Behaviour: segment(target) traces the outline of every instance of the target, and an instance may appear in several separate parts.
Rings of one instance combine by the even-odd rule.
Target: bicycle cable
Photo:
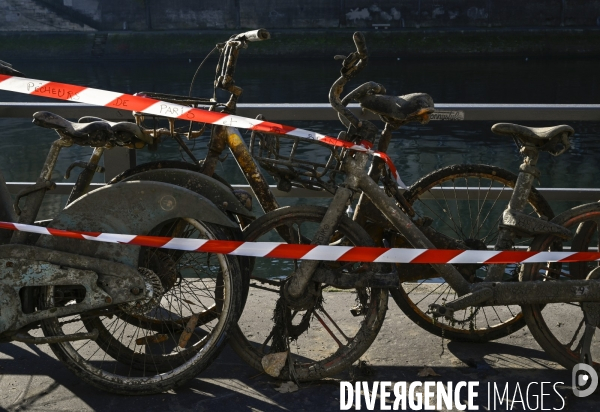
[[[207,60],[217,48],[216,45],[205,57],[199,65],[195,72],[191,81],[190,86],[188,93],[188,97],[192,97],[192,91],[195,80],[200,70],[204,64]],[[191,140],[192,131],[193,127],[193,122],[191,122],[188,131],[188,135]],[[206,123],[200,128],[200,135],[203,133],[206,126]],[[195,147],[195,141],[194,139],[191,150],[193,151]],[[181,158],[185,160],[181,151],[181,146],[179,150],[180,152]]]
[[[188,94],[189,97],[191,97],[193,85],[195,81],[195,79],[198,73],[206,61],[212,54],[217,48],[217,46],[215,46],[205,57],[200,64],[196,70],[191,82],[190,87]]]

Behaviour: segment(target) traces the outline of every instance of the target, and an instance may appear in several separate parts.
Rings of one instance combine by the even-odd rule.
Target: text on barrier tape
[[[213,240],[105,233],[73,231],[7,222],[0,222],[0,229],[18,230],[32,233],[77,239],[169,249],[267,258],[361,262],[440,264],[494,264],[527,263],[592,261],[600,260],[600,252],[559,252],[464,250],[395,248],[291,244],[272,242],[252,242],[221,240]]]
[[[287,135],[320,141],[331,145],[368,153],[383,159],[400,187],[407,188],[401,179],[395,166],[387,154],[372,150],[369,143],[359,145],[314,132],[276,123],[206,110],[162,101],[142,96],[137,96],[69,84],[5,75],[0,74],[0,89],[19,93],[102,106],[171,118],[209,124],[228,126],[268,133]]]

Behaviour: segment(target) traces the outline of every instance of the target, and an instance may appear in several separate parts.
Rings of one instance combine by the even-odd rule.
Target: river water
[[[598,103],[600,99],[600,60],[594,59],[463,58],[457,59],[394,59],[371,61],[368,68],[354,81],[353,86],[371,80],[384,84],[389,94],[398,95],[419,92],[429,93],[436,103]],[[409,184],[430,171],[454,163],[489,163],[517,172],[520,161],[516,148],[510,139],[492,134],[489,129],[493,122],[448,122],[408,125],[396,132],[389,152],[404,181]],[[100,62],[60,61],[28,61],[12,61],[14,66],[25,73],[27,77],[77,84],[126,93],[145,91],[186,94],[199,61],[181,61],[159,62],[153,60]],[[241,103],[327,102],[328,89],[339,73],[339,62],[332,60],[245,60],[242,51],[236,74],[236,84],[244,88]],[[577,132],[573,140],[572,150],[557,158],[542,153],[539,164],[542,172],[541,187],[600,187],[600,166],[596,156],[600,151],[600,123],[570,122]],[[48,149],[54,138],[54,132],[31,125],[30,119],[14,119],[0,118],[3,138],[0,142],[0,162],[7,181],[33,181],[38,174]],[[193,89],[195,96],[212,96],[212,79],[216,58],[211,58],[199,73]],[[62,152],[55,174],[56,182],[65,181],[61,176],[72,161],[84,159],[91,152],[89,148],[69,148]],[[138,163],[158,158],[182,158],[174,143],[167,141],[154,154],[144,149],[138,152]],[[289,124],[333,135],[340,130],[339,122],[288,122]],[[220,167],[219,172],[233,183],[245,183],[230,157]],[[0,91],[0,101],[32,101],[45,99]],[[203,158],[206,136],[197,139],[193,149],[199,158]],[[44,213],[54,213],[65,198],[61,196]],[[532,126],[553,125],[562,121],[545,123],[527,122]],[[561,202],[557,211],[573,204]],[[315,199],[303,200],[313,204]]]

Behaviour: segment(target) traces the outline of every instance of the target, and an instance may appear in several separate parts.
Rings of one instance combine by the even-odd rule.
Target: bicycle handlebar
[[[368,56],[368,52],[367,50],[365,38],[363,33],[361,32],[355,32],[353,36],[353,38],[355,45],[357,49],[358,55],[361,60],[365,60]]]
[[[351,53],[343,60],[342,64],[341,77],[336,80],[332,86],[329,93],[329,100],[331,105],[338,113],[339,118],[346,127],[350,124],[357,129],[361,123],[357,117],[345,107],[340,98],[346,84],[366,66],[368,61],[368,52],[364,35],[360,32],[356,32],[353,36],[356,51]]]
[[[265,29],[259,29],[255,30],[242,33],[232,36],[230,40],[243,40],[251,42],[257,41],[261,41],[270,39],[270,33]]]

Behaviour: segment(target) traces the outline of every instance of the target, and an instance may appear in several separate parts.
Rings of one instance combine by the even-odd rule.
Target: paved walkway
[[[276,390],[278,383],[248,367],[228,348],[211,367],[185,387],[160,395],[132,398],[102,393],[80,381],[52,356],[46,344],[38,347],[22,344],[1,344],[0,349],[0,410],[79,411],[97,410],[101,411],[126,410],[137,411],[256,411],[339,411],[340,385],[337,379],[304,385],[295,393],[280,393]],[[459,381],[479,381],[478,410],[487,410],[487,383],[494,383],[503,390],[505,383],[509,383],[511,399],[518,382],[524,395],[528,382],[566,382],[556,386],[566,399],[565,411],[597,411],[600,407],[600,396],[596,395],[580,399],[573,396],[570,386],[571,374],[552,361],[541,351],[526,329],[496,342],[485,344],[468,344],[445,342],[443,354],[441,339],[428,334],[412,324],[390,300],[390,309],[384,325],[375,343],[363,358],[371,367],[361,370],[363,379],[398,381],[433,380],[458,382]],[[546,385],[544,409],[561,408],[562,403],[552,389],[552,385]],[[421,378],[416,375],[425,366],[431,367],[440,377]],[[535,406],[532,391],[529,398],[531,411]],[[515,403],[513,410],[523,410],[520,403]],[[499,406],[494,410],[507,410]],[[338,378],[348,379],[348,375]]]

